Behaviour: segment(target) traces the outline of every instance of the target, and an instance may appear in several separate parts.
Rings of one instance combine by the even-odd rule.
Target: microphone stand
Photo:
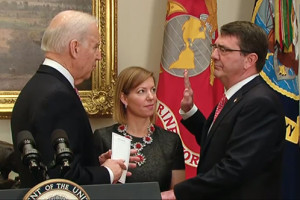
[[[48,170],[46,165],[45,165],[41,162],[40,161],[38,166],[35,162],[31,162],[29,163],[33,163],[29,165],[29,169],[30,171],[33,175],[39,184],[39,182],[42,182],[49,179]]]
[[[41,173],[42,171],[42,176],[44,180],[48,180],[49,178],[47,166],[42,163],[40,163],[41,169],[42,167]]]
[[[61,176],[64,177],[64,176],[66,173],[66,172],[70,170],[70,163],[68,159],[63,159],[62,161],[62,165],[60,166],[61,172]]]

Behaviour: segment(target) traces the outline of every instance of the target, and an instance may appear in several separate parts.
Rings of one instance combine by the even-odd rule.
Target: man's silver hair
[[[43,35],[41,45],[41,49],[44,51],[49,52],[62,53],[68,46],[71,40],[76,39],[79,41],[84,43],[85,38],[86,34],[89,29],[90,25],[94,23],[97,23],[97,19],[93,16],[89,14],[78,11],[67,11],[69,13],[62,17],[62,21],[58,24],[53,26],[51,24],[52,20],[49,25],[46,29]],[[64,10],[63,12],[57,15],[64,14]]]

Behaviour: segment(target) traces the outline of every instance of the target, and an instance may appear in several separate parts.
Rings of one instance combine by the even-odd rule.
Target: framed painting
[[[9,119],[16,100],[21,90],[38,68],[44,59],[42,50],[40,48],[40,43],[43,32],[50,20],[60,11],[70,9],[83,11],[92,13],[98,20],[99,30],[101,37],[101,52],[102,60],[97,62],[97,67],[93,72],[91,78],[78,86],[79,91],[83,106],[90,117],[110,117],[112,114],[112,104],[114,87],[117,74],[117,24],[117,5],[116,0],[29,0],[26,1],[20,0],[11,1],[0,0],[0,58],[1,62],[0,73],[0,119]]]

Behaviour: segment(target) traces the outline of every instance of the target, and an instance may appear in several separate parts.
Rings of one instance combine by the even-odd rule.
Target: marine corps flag
[[[286,133],[283,160],[283,168],[282,199],[300,199],[300,160],[299,137],[299,91],[297,78],[298,68],[298,58],[297,41],[298,43],[297,21],[294,4],[294,0],[258,0],[256,3],[253,15],[252,21],[256,24],[263,28],[268,36],[269,44],[269,51],[266,59],[266,63],[260,75],[279,95],[284,106],[286,123]]]
[[[184,69],[188,69],[190,80],[194,93],[194,102],[207,118],[220,99],[223,93],[223,87],[219,80],[214,79],[211,64],[211,45],[217,36],[217,5],[216,0],[179,0],[173,1],[169,0],[165,26],[163,50],[161,60],[159,79],[157,94],[158,99],[157,114],[157,118],[156,123],[161,126],[180,135],[183,144],[186,167],[186,177],[189,178],[196,175],[196,169],[199,159],[199,147],[193,135],[187,131],[180,122],[181,118],[179,112],[181,100],[183,96],[184,86],[184,82],[183,75]]]

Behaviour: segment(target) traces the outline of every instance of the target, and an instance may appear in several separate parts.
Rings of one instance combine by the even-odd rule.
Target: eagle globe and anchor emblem
[[[163,68],[169,73],[175,76],[183,77],[183,70],[188,68],[189,72],[189,76],[195,76],[201,73],[208,68],[211,63],[211,38],[215,37],[214,32],[212,35],[211,32],[212,28],[209,24],[205,22],[208,16],[207,14],[202,14],[199,19],[193,16],[189,15],[180,15],[173,18],[169,20],[166,26],[164,36],[164,42],[161,63]]]

